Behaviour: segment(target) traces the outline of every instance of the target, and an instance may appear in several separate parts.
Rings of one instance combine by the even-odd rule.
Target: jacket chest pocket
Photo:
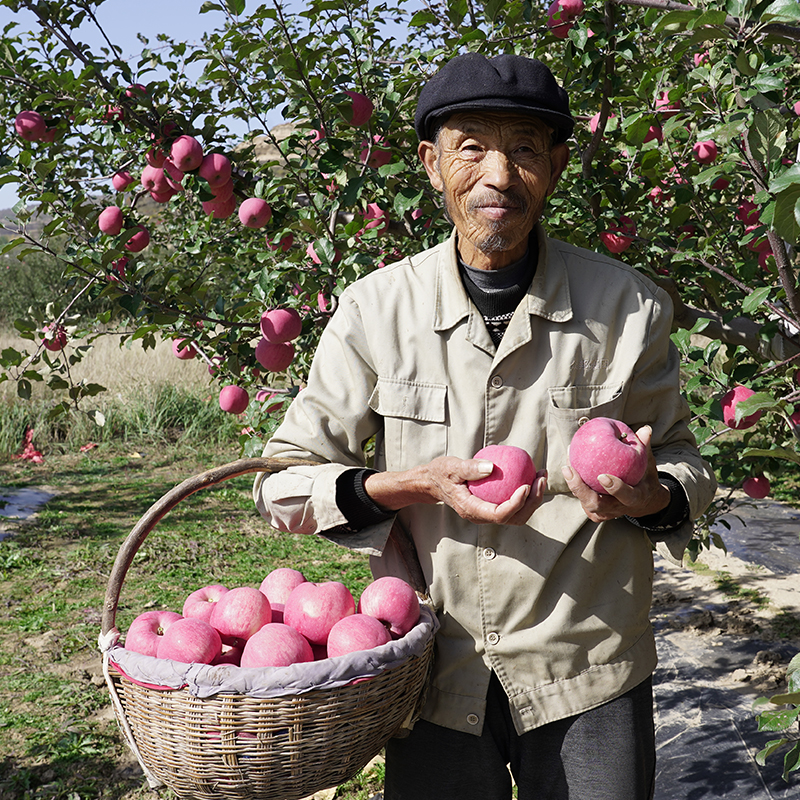
[[[447,408],[447,385],[383,378],[379,378],[369,401],[369,407],[384,418],[383,453],[387,471],[403,470],[426,463],[447,453],[448,441]]]
[[[561,473],[562,466],[569,465],[569,445],[583,418],[607,417],[620,420],[624,404],[623,388],[622,384],[603,385],[551,387],[548,391],[549,397],[547,420],[547,463],[549,491],[558,493],[570,491]]]

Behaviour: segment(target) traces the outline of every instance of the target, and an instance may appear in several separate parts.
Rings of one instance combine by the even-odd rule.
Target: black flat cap
[[[481,110],[515,112],[540,118],[555,129],[556,143],[565,142],[573,132],[574,120],[570,113],[568,97],[563,88],[559,86],[549,68],[539,60],[507,54],[488,59],[479,53],[467,53],[451,59],[426,83],[420,94],[415,116],[415,129],[420,140],[431,140],[436,129],[447,117],[456,112]]]

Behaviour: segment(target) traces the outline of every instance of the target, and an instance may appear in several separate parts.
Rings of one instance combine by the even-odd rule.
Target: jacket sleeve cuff
[[[375,473],[375,470],[365,469],[350,469],[338,476],[336,483],[336,504],[347,520],[347,525],[339,527],[337,533],[356,532],[394,517],[394,512],[388,512],[378,506],[367,493],[364,483],[368,476]]]
[[[670,492],[670,501],[667,507],[659,512],[642,517],[634,517],[626,516],[626,519],[636,526],[652,532],[671,532],[681,527],[687,520],[689,516],[689,504],[687,496],[681,485],[673,476],[659,471],[658,474],[661,482]]]

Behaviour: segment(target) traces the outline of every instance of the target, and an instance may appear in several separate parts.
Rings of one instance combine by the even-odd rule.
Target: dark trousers
[[[509,800],[512,796],[510,769],[517,784],[519,800],[651,800],[654,791],[655,759],[652,682],[648,679],[622,696],[599,707],[519,735],[515,732],[506,694],[493,674],[487,696],[486,717],[482,735],[477,736],[449,729],[420,720],[407,738],[390,740],[386,750],[385,800]]]

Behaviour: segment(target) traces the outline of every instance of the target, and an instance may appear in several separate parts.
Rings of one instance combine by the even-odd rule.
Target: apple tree
[[[243,452],[256,453],[305,379],[316,342],[343,288],[362,274],[442,240],[449,226],[416,158],[412,119],[419,86],[447,58],[464,51],[524,53],[546,61],[569,92],[577,122],[570,165],[548,207],[546,223],[553,234],[581,246],[611,253],[653,277],[673,298],[678,345],[697,438],[725,486],[763,493],[770,474],[800,461],[797,442],[800,413],[800,301],[795,247],[800,236],[800,71],[797,66],[800,5],[787,1],[712,0],[701,7],[665,0],[558,0],[547,7],[522,0],[422,2],[410,0],[246,4],[244,0],[205,1],[208,32],[197,46],[163,36],[126,61],[111,41],[92,52],[81,40],[77,25],[96,23],[95,0],[66,4],[41,0],[0,0],[36,23],[31,33],[10,25],[4,32],[0,69],[6,100],[0,132],[0,181],[19,185],[16,232],[5,248],[19,257],[42,250],[60,261],[64,292],[16,323],[21,345],[2,351],[0,379],[14,381],[20,397],[29,397],[34,382],[45,382],[55,393],[53,414],[91,412],[98,384],[72,381],[69,368],[95,337],[114,331],[126,346],[152,347],[160,337],[176,340],[176,354],[205,359],[213,382],[230,390],[226,408],[244,415]],[[713,540],[710,525],[731,503],[723,496],[700,527],[694,550]],[[291,313],[292,336],[275,332],[261,316],[274,308]],[[725,442],[735,437],[740,458],[717,458]]]

